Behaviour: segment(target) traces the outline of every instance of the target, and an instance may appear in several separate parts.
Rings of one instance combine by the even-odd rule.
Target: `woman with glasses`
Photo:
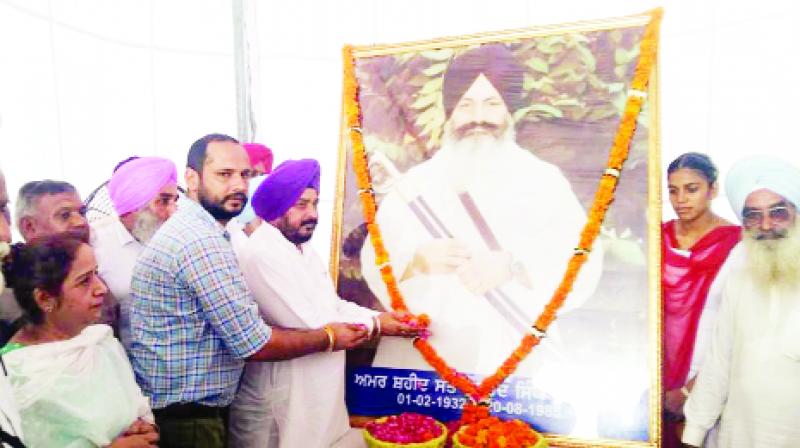
[[[105,325],[96,325],[108,289],[97,273],[97,264],[91,247],[84,240],[65,234],[59,234],[13,246],[10,258],[3,265],[3,273],[28,321],[0,351],[19,408],[24,443],[29,448],[109,446],[115,448],[156,446],[158,438],[148,400],[135,382],[131,366],[121,345],[113,336],[111,328]]]
[[[683,154],[669,164],[667,172],[670,202],[678,218],[662,224],[662,293],[664,305],[664,365],[663,373],[665,425],[664,423],[664,447],[681,447],[678,433],[683,419],[683,405],[692,387],[710,340],[721,295],[721,281],[716,281],[719,272],[730,252],[741,238],[741,228],[716,215],[711,208],[711,202],[718,194],[717,169],[707,155],[693,152]]]

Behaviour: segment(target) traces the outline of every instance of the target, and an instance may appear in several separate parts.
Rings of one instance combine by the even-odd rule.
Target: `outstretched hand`
[[[333,349],[335,351],[352,349],[358,347],[369,339],[369,332],[366,326],[362,324],[333,322],[333,323],[327,324],[333,329],[335,342]]]
[[[377,316],[380,321],[381,334],[389,336],[414,337],[427,337],[428,331],[425,324],[416,319],[414,316],[407,312],[391,311],[393,312],[384,312]]]

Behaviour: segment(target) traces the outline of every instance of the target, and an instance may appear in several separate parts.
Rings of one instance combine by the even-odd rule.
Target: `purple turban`
[[[266,145],[255,143],[245,143],[242,145],[248,154],[251,166],[255,166],[259,163],[263,163],[265,168],[266,175],[272,171],[273,157],[272,151]]]
[[[115,209],[120,216],[139,210],[156,196],[161,189],[167,185],[177,183],[177,174],[176,165],[168,159],[157,157],[143,157],[126,162],[114,173],[108,183],[108,192]]]
[[[524,69],[518,62],[510,50],[504,44],[486,44],[470,50],[454,58],[445,72],[442,89],[443,103],[446,115],[449,119],[456,105],[480,74],[484,74],[502,97],[508,109],[512,113],[520,108],[523,102],[522,93]]]
[[[298,200],[307,187],[319,191],[320,183],[320,165],[315,159],[302,159],[300,160],[288,160],[282,163],[266,177],[254,193],[252,200],[253,208],[257,216],[268,222],[284,215]]]

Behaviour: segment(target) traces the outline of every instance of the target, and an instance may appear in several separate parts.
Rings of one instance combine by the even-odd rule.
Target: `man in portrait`
[[[427,313],[432,320],[430,342],[451,366],[465,373],[489,374],[499,367],[530,328],[560,282],[587,217],[568,180],[557,167],[542,160],[516,143],[513,113],[524,106],[522,87],[525,70],[504,44],[488,44],[468,50],[452,59],[443,75],[442,100],[446,117],[441,147],[428,159],[397,176],[380,204],[376,217],[401,290],[412,313]],[[409,341],[390,337],[381,340],[373,366],[431,370]],[[603,251],[598,242],[583,267],[561,313],[580,307],[593,294],[602,270]],[[558,344],[558,330],[553,326],[544,342],[519,366],[518,374],[531,375],[540,371],[545,359],[564,359]],[[371,290],[387,308],[391,305],[369,242],[361,250],[362,273]]]

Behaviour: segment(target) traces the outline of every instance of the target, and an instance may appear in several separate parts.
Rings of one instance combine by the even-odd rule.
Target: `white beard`
[[[146,208],[139,211],[134,222],[131,233],[141,244],[147,244],[163,223],[158,217]]]
[[[794,291],[800,286],[800,235],[796,225],[789,229],[785,238],[762,240],[757,240],[752,232],[745,231],[744,244],[747,252],[745,266],[747,272],[758,286],[766,290],[773,288],[783,291]]]
[[[445,125],[441,149],[436,153],[435,157],[439,158],[449,167],[447,171],[451,186],[456,191],[465,191],[467,185],[484,176],[488,172],[493,172],[492,166],[502,159],[499,155],[512,151],[517,151],[521,149],[516,143],[516,136],[513,121],[509,115],[506,130],[497,139],[491,136],[467,137],[459,140],[455,137],[452,124],[449,120]]]

